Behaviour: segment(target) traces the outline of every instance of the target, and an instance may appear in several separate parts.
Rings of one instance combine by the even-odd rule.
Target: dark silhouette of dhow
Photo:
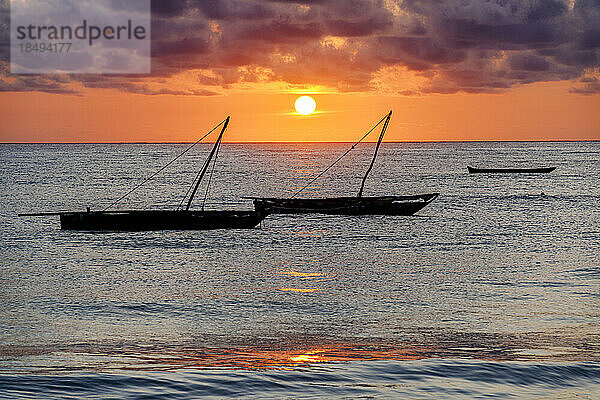
[[[374,164],[378,151],[392,115],[392,110],[383,118],[356,143],[333,163],[290,198],[245,197],[252,199],[256,211],[273,214],[319,213],[337,215],[412,215],[427,205],[437,197],[439,193],[422,194],[409,196],[395,196],[363,197],[363,192],[366,180]],[[304,199],[295,197],[331,168],[372,132],[376,127],[383,123],[382,127],[371,162],[363,178],[357,197],[343,197]]]
[[[252,228],[260,223],[266,214],[254,211],[207,211],[173,210],[125,210],[121,211],[77,212],[60,213],[61,228],[69,230],[87,230],[98,231],[102,230],[117,231],[177,230],[201,230],[247,228]]]
[[[316,213],[335,215],[412,215],[426,206],[439,195],[436,193],[409,196],[391,196],[369,197],[344,197],[313,199],[259,198],[254,199],[255,210],[266,213],[283,214]]]
[[[219,151],[222,138],[229,123],[230,116],[220,123],[205,135],[170,162],[110,205],[104,211],[92,211],[88,208],[86,212],[56,212],[19,214],[19,216],[41,216],[56,215],[60,216],[61,229],[70,230],[103,231],[136,231],[159,230],[200,230],[223,229],[252,228],[256,226],[268,215],[262,211],[242,210],[204,211],[204,201],[201,210],[190,210],[193,199],[213,159]],[[152,178],[189,150],[222,124],[222,129],[211,151],[202,168],[198,173],[188,192],[191,190],[186,207],[182,208],[183,202],[187,197],[187,192],[177,210],[121,210],[111,211],[107,210]]]
[[[467,166],[469,173],[549,173],[555,170],[556,167],[529,168],[476,168],[469,166]]]

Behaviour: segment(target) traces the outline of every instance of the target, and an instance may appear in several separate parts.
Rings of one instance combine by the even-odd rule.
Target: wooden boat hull
[[[354,197],[345,197],[314,199],[265,198],[254,198],[255,211],[271,214],[287,214],[318,213],[334,215],[413,215],[434,200],[440,194],[436,193],[411,196]]]
[[[138,231],[161,230],[201,230],[224,229],[246,229],[255,227],[263,220],[266,214],[255,211],[180,211],[133,210],[129,211],[101,212],[72,212],[60,214],[61,230],[115,231]]]
[[[555,170],[557,167],[533,168],[476,168],[467,166],[469,173],[549,173]]]

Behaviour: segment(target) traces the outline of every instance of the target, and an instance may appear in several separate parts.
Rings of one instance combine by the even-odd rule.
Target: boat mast
[[[202,170],[199,175],[194,188],[191,194],[186,207],[186,211],[188,211],[190,207],[195,194],[210,164],[210,162],[220,144],[223,135],[228,125],[230,119],[230,115],[226,119],[221,131],[204,165]]]
[[[365,176],[363,178],[360,190],[359,189],[358,197],[362,197],[364,186],[367,178],[374,164],[377,154],[379,148],[392,115],[392,111],[390,111],[386,118],[379,137],[374,153],[372,160],[369,167],[366,172]]]

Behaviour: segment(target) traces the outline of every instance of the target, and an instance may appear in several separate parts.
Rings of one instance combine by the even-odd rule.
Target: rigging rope
[[[177,208],[178,211],[182,206],[190,191],[192,191],[202,172],[207,166],[211,161],[208,157],[204,162],[203,166],[197,173],[194,179],[179,204]],[[220,147],[220,142],[218,146]]]
[[[212,178],[219,152],[221,144],[221,141],[220,141],[214,156],[213,164],[211,170],[209,174],[209,178],[204,196],[202,204],[202,211],[204,211],[204,209],[207,198],[212,180]]]
[[[378,140],[373,156],[372,160],[364,176],[362,181],[360,190],[357,197],[362,197],[362,195],[367,177],[372,169],[376,159],[378,151],[389,123],[391,117],[392,111],[390,111],[385,121],[380,134]]]
[[[191,145],[185,150],[172,160],[168,163],[136,186],[130,190],[125,194],[103,209],[102,212],[107,210],[118,203],[134,191],[146,183],[153,178],[186,153],[192,148],[209,135],[226,121],[224,119],[207,133]]]
[[[359,144],[374,130],[387,118],[387,114],[378,122],[359,140],[355,143],[343,154],[335,161],[303,187],[292,195],[291,198],[294,198],[318,179],[330,169],[334,166],[351,151]]]
[[[210,165],[212,158],[217,151],[220,146],[222,139],[224,133],[229,123],[230,117],[228,116],[225,120],[220,133],[215,142],[211,151],[206,159],[202,168],[196,176],[195,180],[192,183],[193,189],[189,197],[185,210],[188,211],[192,203],[195,194],[200,185],[201,182]],[[181,202],[180,205],[181,208]]]
[[[203,169],[210,160],[208,158],[204,163],[202,168],[198,171],[194,179],[191,183],[182,199],[181,200],[177,208],[178,211],[181,207],[182,207],[185,200],[188,196],[188,194],[192,191],[194,187],[196,182],[201,174]]]

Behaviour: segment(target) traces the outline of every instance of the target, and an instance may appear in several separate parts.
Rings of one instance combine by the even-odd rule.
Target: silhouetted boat
[[[140,210],[92,211],[88,208],[86,212],[62,212],[28,213],[19,214],[19,216],[47,216],[56,215],[60,216],[61,229],[70,230],[105,231],[135,231],[158,230],[200,230],[223,229],[252,228],[259,224],[267,214],[261,211],[241,210],[205,211],[203,203],[201,211],[190,210],[193,198],[203,178],[207,171],[213,157],[218,152],[223,135],[228,125],[230,117],[228,117],[212,130],[164,167],[106,208],[109,208],[139,187],[165,168],[218,127],[223,125],[220,133],[209,155],[190,188],[193,187],[185,209],[169,210]]]
[[[172,210],[119,210],[113,211],[58,212],[18,214],[21,216],[49,216],[56,215],[60,216],[61,230],[110,231],[137,231],[160,230],[197,230],[253,228],[263,220],[266,214],[255,211],[206,211]]]
[[[391,196],[369,197],[342,197],[314,199],[270,198],[254,198],[255,210],[267,213],[280,214],[311,213],[319,213],[337,215],[412,215],[427,205],[437,197],[439,193],[433,193],[410,196]]]
[[[557,168],[555,167],[531,168],[476,168],[469,166],[467,166],[469,173],[549,173],[555,170]]]
[[[256,211],[273,214],[319,213],[337,215],[412,215],[427,205],[437,197],[440,193],[435,193],[404,196],[394,196],[362,197],[363,191],[367,177],[373,166],[381,143],[390,121],[392,112],[391,111],[383,118],[342,156],[309,183],[290,198],[245,197],[253,200]],[[371,162],[362,181],[361,187],[356,197],[340,197],[307,199],[293,198],[334,165],[359,143],[382,122],[384,122]]]

